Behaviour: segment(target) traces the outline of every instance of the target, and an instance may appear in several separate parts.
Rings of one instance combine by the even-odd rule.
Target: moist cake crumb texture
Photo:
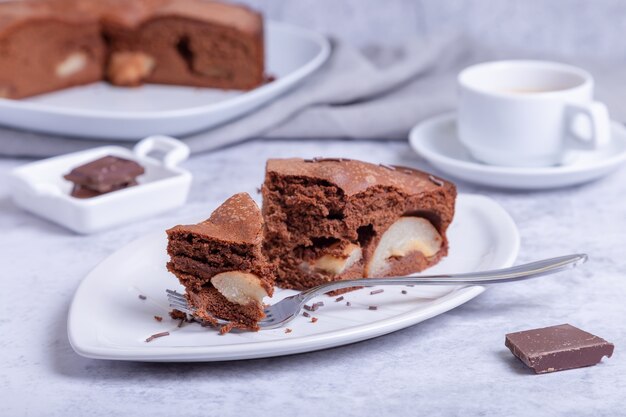
[[[266,260],[262,252],[263,232],[263,221],[260,210],[247,193],[236,194],[215,210],[209,219],[198,224],[175,226],[167,231],[170,260],[167,265],[168,270],[174,274],[185,287],[188,303],[196,309],[197,316],[209,323],[217,325],[216,318],[231,321],[232,325],[222,329],[224,333],[232,328],[240,328],[258,330],[257,322],[264,317],[262,301],[257,298],[258,294],[272,296],[274,287],[274,269]],[[220,274],[228,280],[227,293],[222,285],[222,293],[211,280]],[[238,280],[241,275],[247,277],[245,282]],[[232,298],[233,293],[243,297]],[[223,274],[235,271],[237,274]]]
[[[420,271],[435,264],[447,254],[448,246],[446,231],[454,215],[456,188],[452,183],[420,171],[404,167],[375,165],[363,162],[337,158],[307,160],[294,158],[268,160],[265,180],[262,188],[265,229],[264,249],[270,261],[277,265],[277,284],[282,287],[301,290],[330,281],[375,276],[404,275]]]

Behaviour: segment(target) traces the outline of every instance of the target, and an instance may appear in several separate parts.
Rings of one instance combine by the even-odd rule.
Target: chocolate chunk
[[[82,185],[75,184],[70,195],[73,197],[82,199],[96,197],[110,192],[115,191],[134,186],[138,184],[136,181],[130,181],[130,182],[117,185],[111,188],[109,191],[103,192],[96,191]]]
[[[530,330],[507,334],[505,344],[515,356],[537,373],[545,373],[594,365],[600,362],[603,356],[611,357],[614,349],[614,345],[599,337],[591,334],[568,324],[564,324],[543,328]]]
[[[133,183],[138,176],[144,173],[144,168],[134,161],[109,155],[75,168],[68,174],[64,176],[64,178],[83,188],[86,188],[99,193],[104,193],[116,190],[122,185]]]

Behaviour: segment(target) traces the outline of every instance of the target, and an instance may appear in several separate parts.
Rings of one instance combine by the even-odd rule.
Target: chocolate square
[[[144,173],[144,168],[134,161],[114,156],[109,155],[75,168],[68,174],[64,176],[64,178],[83,188],[87,188],[99,193],[104,193],[119,189],[125,184],[132,184],[138,176]]]
[[[505,345],[526,365],[531,368],[537,373],[545,373],[595,365],[600,362],[603,356],[611,357],[614,350],[614,345],[599,337],[567,324],[512,333],[506,335]]]

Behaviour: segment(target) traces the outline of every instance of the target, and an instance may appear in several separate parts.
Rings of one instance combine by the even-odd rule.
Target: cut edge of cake
[[[294,158],[290,159],[270,159],[267,164],[265,181],[262,190],[266,238],[265,251],[270,261],[277,265],[277,284],[282,287],[301,290],[331,281],[364,277],[381,277],[414,273],[434,265],[447,255],[448,245],[446,231],[453,218],[456,193],[456,188],[452,183],[415,169],[397,166],[378,165],[341,158],[329,158],[308,160]]]
[[[209,323],[217,325],[216,318],[232,322],[227,330],[233,327],[251,330],[259,330],[257,322],[263,318],[263,297],[272,295],[274,288],[274,269],[267,261],[262,251],[263,233],[263,220],[259,208],[248,194],[240,193],[229,198],[211,214],[210,218],[197,224],[176,226],[167,230],[170,260],[167,264],[167,269],[175,275],[186,289],[186,296],[190,305],[196,309],[196,315]]]

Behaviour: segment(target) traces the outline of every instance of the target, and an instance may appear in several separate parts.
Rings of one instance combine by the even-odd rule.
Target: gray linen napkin
[[[257,111],[208,131],[181,138],[188,144],[193,152],[203,152],[251,138],[339,138],[362,139],[405,139],[411,127],[425,118],[454,108],[456,92],[455,79],[456,73],[465,66],[485,60],[509,58],[547,58],[521,52],[489,50],[478,47],[479,43],[455,37],[429,41],[410,41],[401,47],[391,48],[371,48],[363,52],[341,42],[333,41],[333,51],[329,60],[321,69],[297,88]],[[49,136],[0,127],[0,155],[13,156],[50,156],[113,143],[129,145],[123,142],[85,140]],[[597,97],[608,104],[614,119],[626,120],[626,76],[622,65],[604,65],[579,59],[561,59],[587,68],[597,77]]]

